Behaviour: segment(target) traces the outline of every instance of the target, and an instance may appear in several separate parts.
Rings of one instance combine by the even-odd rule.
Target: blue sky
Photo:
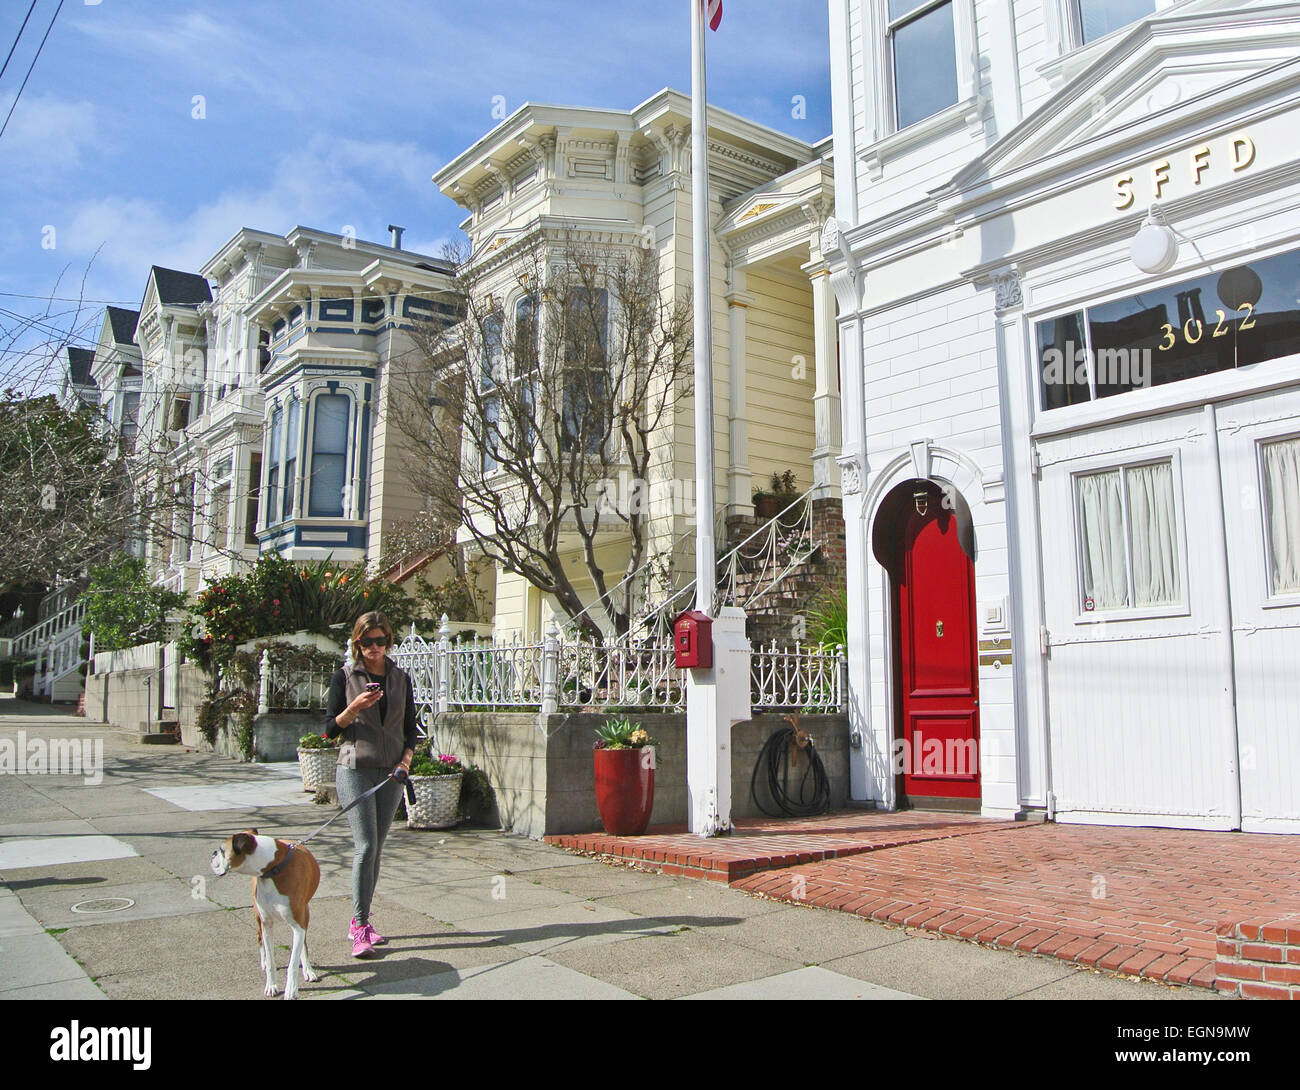
[[[67,0],[0,144],[0,293],[0,308],[28,313],[49,292],[62,272],[60,295],[76,295],[88,262],[98,252],[86,282],[85,296],[137,307],[150,263],[193,271],[242,225],[283,233],[297,223],[336,232],[351,224],[361,238],[384,241],[388,222],[406,225],[405,247],[437,253],[465,215],[429,181],[433,172],[493,127],[496,95],[511,113],[526,101],[629,108],[667,85],[690,91],[688,0],[455,0],[278,0]],[[830,133],[827,6],[824,0],[726,0],[722,28],[709,36],[709,102],[812,142]],[[0,85],[0,121],[7,112],[58,1],[40,0]],[[0,48],[9,51],[30,0],[5,0],[0,6]],[[806,98],[806,119],[792,116],[795,95]],[[200,94],[204,118],[193,117]]]

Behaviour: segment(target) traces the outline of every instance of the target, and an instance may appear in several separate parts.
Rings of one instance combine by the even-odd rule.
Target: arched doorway
[[[978,676],[978,648],[975,619],[974,538],[969,509],[956,489],[916,478],[894,487],[882,501],[873,525],[872,542],[875,557],[889,573],[894,660],[894,733],[892,750],[898,805],[926,808],[978,810],[980,801]]]

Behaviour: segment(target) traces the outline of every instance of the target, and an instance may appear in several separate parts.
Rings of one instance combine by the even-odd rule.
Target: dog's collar
[[[259,876],[261,878],[272,878],[276,875],[286,866],[292,855],[296,846],[291,844],[288,848],[284,857],[279,863],[262,872]]]

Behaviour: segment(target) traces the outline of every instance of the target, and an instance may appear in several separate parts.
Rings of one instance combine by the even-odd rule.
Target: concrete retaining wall
[[[596,728],[609,717],[597,714],[552,715],[543,730],[534,713],[451,713],[442,717],[435,728],[440,747],[482,767],[495,791],[499,821],[504,829],[536,838],[549,834],[598,831],[601,827],[595,802],[592,748]],[[638,716],[638,720],[658,742],[653,825],[687,822],[685,715],[655,715]],[[732,732],[732,817],[752,817],[762,815],[751,795],[750,782],[763,744],[775,731],[788,725],[780,715],[763,715],[737,725]],[[809,715],[800,718],[800,726],[811,733],[829,779],[832,806],[842,806],[848,798],[848,726],[846,716]],[[760,799],[774,811],[766,791],[765,773],[759,772]],[[791,791],[807,766],[801,760],[791,775]]]

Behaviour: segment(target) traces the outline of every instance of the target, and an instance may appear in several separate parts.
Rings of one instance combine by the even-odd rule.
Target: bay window
[[[283,410],[277,405],[271,414],[270,429],[268,440],[268,457],[264,509],[266,513],[266,523],[268,527],[280,521],[277,515],[280,509],[278,490],[280,482],[280,469],[282,442],[281,434]]]
[[[565,451],[578,450],[588,453],[599,453],[607,442],[612,424],[607,355],[608,319],[608,293],[603,289],[578,288],[569,292],[564,320],[564,358],[562,423],[562,446]]]
[[[342,517],[348,445],[348,430],[350,399],[343,395],[320,395],[313,402],[314,423],[312,434],[311,471],[307,513],[311,517]]]
[[[288,406],[284,443],[283,505],[280,517],[287,519],[293,517],[296,494],[297,472],[297,456],[300,444],[300,426],[301,404],[295,397]]]

